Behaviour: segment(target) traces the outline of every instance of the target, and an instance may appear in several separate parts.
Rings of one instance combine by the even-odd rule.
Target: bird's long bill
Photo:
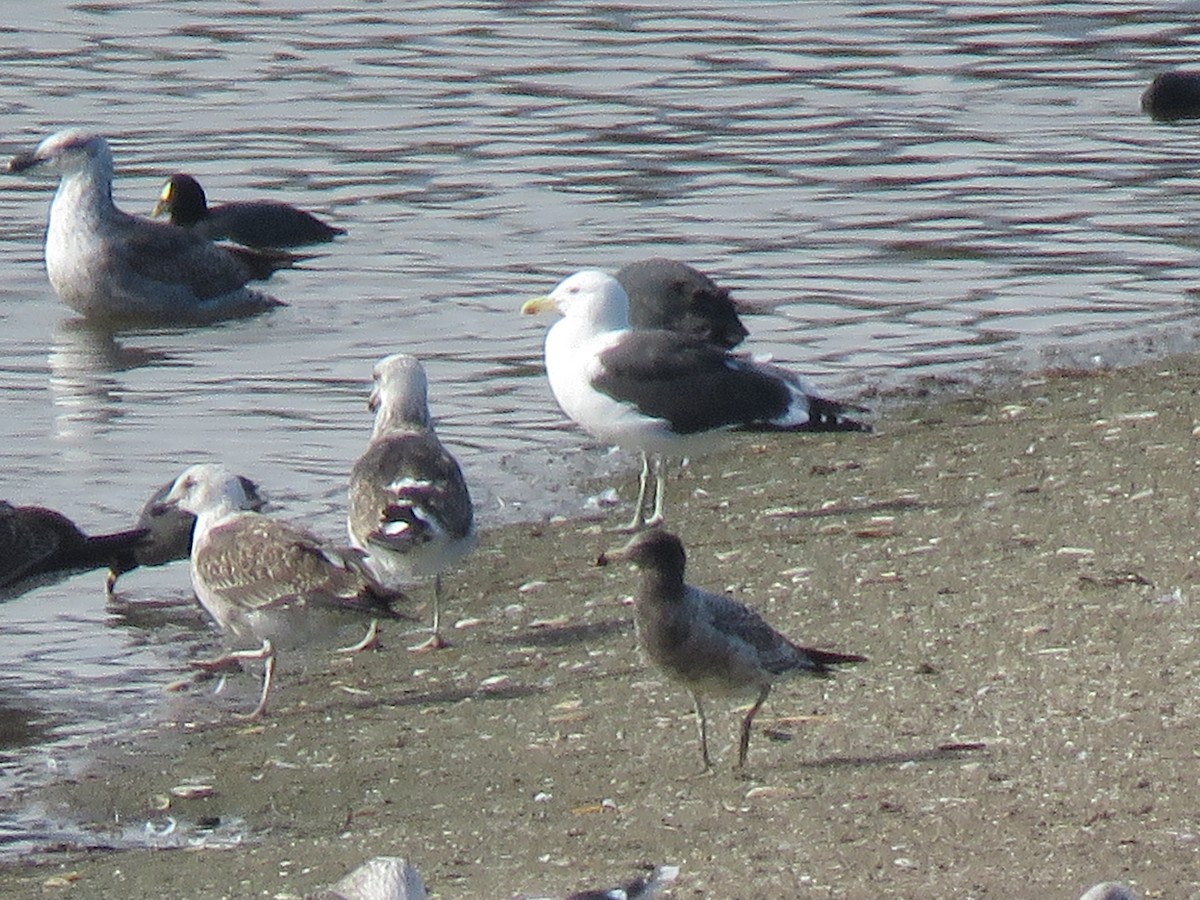
[[[556,310],[556,306],[551,297],[547,295],[532,298],[525,302],[521,308],[522,315],[533,315]]]
[[[620,547],[603,550],[597,558],[596,565],[600,566],[604,566],[611,562],[627,561],[630,557],[629,550],[636,536]]]
[[[182,476],[174,481],[169,490],[158,503],[154,504],[153,509],[155,514],[161,514],[166,511],[179,508],[179,502],[184,494],[184,489],[181,484]]]
[[[32,168],[42,161],[33,153],[24,153],[16,156],[11,159],[7,166],[7,170],[12,173],[20,173]]]

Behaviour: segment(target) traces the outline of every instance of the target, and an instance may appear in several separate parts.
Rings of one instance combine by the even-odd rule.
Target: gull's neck
[[[593,335],[630,329],[628,301],[622,297],[609,297],[605,298],[603,302],[591,304],[581,310],[572,310],[572,315],[565,316],[564,320],[575,319],[580,329],[585,329]]]
[[[61,178],[50,211],[50,227],[53,231],[56,226],[78,228],[82,219],[86,222],[99,222],[113,214],[115,210],[112,198],[112,166],[101,160],[95,160],[92,165],[80,170],[64,173]]]
[[[193,535],[193,546],[198,547],[203,545],[207,540],[209,533],[215,528],[241,515],[249,513],[242,509],[232,497],[224,496],[200,510],[196,515],[196,523]]]
[[[646,598],[655,598],[655,605],[664,605],[662,600],[656,598],[670,598],[677,602],[686,596],[687,590],[682,570],[677,570],[664,567],[647,567],[640,570],[639,597]]]
[[[373,430],[373,437],[397,433],[427,433],[433,431],[427,407],[422,397],[405,397],[401,403],[393,402],[382,404],[377,412]]]

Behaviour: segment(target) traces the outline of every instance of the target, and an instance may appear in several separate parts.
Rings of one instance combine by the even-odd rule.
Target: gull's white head
[[[381,359],[373,369],[373,388],[370,395],[369,409],[376,414],[375,434],[404,426],[428,429],[431,425],[427,404],[427,379],[423,366],[415,357],[405,354],[394,354]]]
[[[206,515],[222,515],[232,511],[252,508],[240,478],[222,466],[215,464],[197,464],[186,469],[176,480],[164,499],[164,504],[177,506],[199,517]]]
[[[589,323],[597,330],[616,330],[629,328],[629,299],[621,284],[613,277],[602,271],[594,269],[586,269],[572,275],[560,282],[548,295],[531,299],[522,306],[522,313],[533,314],[554,309],[567,318]]]
[[[8,170],[15,173],[41,168],[64,175],[87,171],[106,173],[111,177],[113,164],[111,151],[107,142],[101,135],[83,129],[73,128],[57,132],[43,140],[33,152],[16,156],[9,162]]]

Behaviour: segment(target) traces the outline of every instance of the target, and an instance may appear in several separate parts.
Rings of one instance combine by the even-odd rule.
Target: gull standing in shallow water
[[[197,516],[191,550],[191,576],[198,600],[222,630],[240,638],[252,637],[262,642],[259,650],[234,651],[218,659],[195,665],[212,670],[242,659],[264,659],[265,665],[261,699],[250,718],[264,716],[274,672],[276,645],[301,645],[332,638],[342,627],[367,617],[398,617],[391,604],[404,596],[381,585],[370,572],[357,551],[335,549],[299,526],[247,510],[248,501],[239,478],[218,465],[200,464],[183,471],[164,500]]]
[[[630,328],[628,296],[617,280],[599,270],[584,270],[565,279],[547,296],[531,299],[521,308],[526,315],[556,309],[563,317],[550,328],[545,339],[545,365],[552,392],[563,412],[597,439],[641,452],[643,462],[637,507],[627,530],[663,522],[664,455],[687,456],[709,448],[717,435],[729,431],[869,431],[871,427],[849,416],[852,407],[820,397],[804,380],[784,370],[730,353],[697,337],[667,330]],[[647,519],[644,515],[653,457],[656,493],[653,514]]]
[[[174,479],[160,487],[145,504],[136,525],[145,532],[145,538],[109,562],[109,571],[106,581],[106,594],[111,596],[121,575],[140,567],[160,566],[172,561],[189,558],[196,516],[176,506],[164,506],[164,500],[174,483]],[[248,478],[238,476],[246,503],[245,509],[260,513],[266,504],[256,484]]]
[[[796,645],[765,622],[755,611],[727,597],[711,594],[684,583],[686,556],[682,543],[677,536],[655,528],[635,535],[623,548],[606,553],[602,559],[626,560],[642,573],[635,597],[635,622],[641,646],[652,662],[670,678],[686,686],[693,698],[704,770],[711,769],[702,694],[756,694],[756,699],[742,723],[736,769],[745,766],[753,718],[768,698],[773,683],[783,676],[799,673],[825,677],[831,674],[830,666],[865,661],[863,656],[820,650]]]
[[[440,442],[434,430],[427,404],[427,379],[421,363],[410,355],[396,354],[381,359],[374,368],[369,407],[376,415],[373,434],[365,453],[356,461],[350,474],[348,527],[351,543],[367,555],[367,563],[383,583],[403,587],[422,577],[434,577],[433,632],[428,642],[414,649],[438,649],[447,645],[440,634],[441,574],[462,560],[474,546],[476,538],[472,502],[459,464]]]
[[[211,240],[230,240],[249,247],[262,248],[288,248],[332,241],[336,237],[345,233],[345,229],[330,226],[310,213],[280,201],[234,201],[209,208],[204,190],[196,179],[186,174],[175,174],[168,179],[152,211],[151,216],[167,214],[173,224],[191,229]]]
[[[112,197],[113,157],[103,136],[72,128],[43,139],[34,152],[13,157],[8,166],[10,173],[44,169],[57,173],[61,179],[51,205],[45,241],[45,262],[50,282],[61,300],[83,316],[93,319],[127,319],[196,324],[258,313],[283,304],[273,298],[246,287],[247,282],[269,274],[270,265],[253,273],[235,254],[188,230],[125,213],[114,205]]]

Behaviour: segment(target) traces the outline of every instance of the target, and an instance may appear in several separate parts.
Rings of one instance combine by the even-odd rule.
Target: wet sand
[[[562,896],[583,886],[615,885],[646,862],[680,865],[672,897],[1074,897],[1097,880],[1126,879],[1145,897],[1186,897],[1200,890],[1200,785],[1195,535],[1200,362],[1191,356],[1115,373],[1046,375],[993,394],[889,407],[874,436],[740,438],[731,451],[699,461],[670,480],[667,511],[689,550],[689,581],[756,606],[774,626],[802,643],[869,655],[870,661],[827,681],[800,679],[779,685],[756,721],[745,778],[731,772],[739,714],[730,703],[708,703],[717,774],[702,777],[689,697],[648,668],[635,650],[628,599],[635,577],[625,566],[595,567],[598,552],[622,541],[596,523],[571,521],[488,532],[466,570],[447,579],[451,650],[418,656],[404,649],[416,636],[388,628],[385,651],[335,660],[324,654],[281,656],[274,711],[258,725],[231,716],[253,705],[258,672],[233,678],[228,692],[213,696],[206,686],[168,696],[169,722],[99,749],[87,774],[19,799],[93,826],[97,848],[149,823],[180,835],[245,831],[240,846],[167,851],[66,848],[0,869],[0,895],[114,898],[301,897],[375,854],[408,856],[437,898]],[[191,799],[170,794],[185,783],[212,787]],[[608,514],[608,528],[629,517],[624,505]]]

